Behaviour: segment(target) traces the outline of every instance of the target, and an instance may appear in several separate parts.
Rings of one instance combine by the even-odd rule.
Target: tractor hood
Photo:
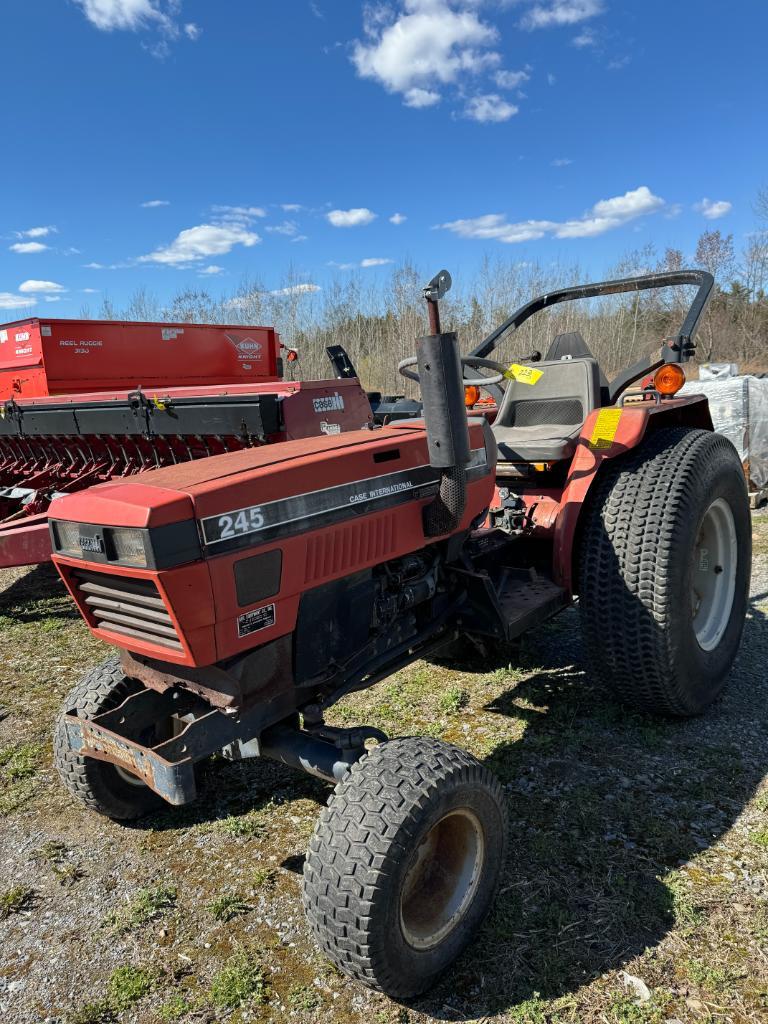
[[[321,512],[360,515],[419,497],[436,482],[438,471],[430,468],[424,424],[413,420],[381,428],[305,439],[236,452],[151,471],[123,480],[115,480],[54,500],[49,511],[54,553],[66,557],[81,557],[90,562],[106,562],[158,569],[248,546],[278,532],[293,531],[291,524],[311,523]],[[472,459],[469,468],[491,480],[496,450],[485,419],[470,420]],[[131,558],[132,545],[137,549],[136,561]],[[116,535],[118,556],[114,555]]]

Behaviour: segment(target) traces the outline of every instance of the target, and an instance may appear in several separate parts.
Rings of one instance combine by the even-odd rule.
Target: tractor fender
[[[707,400],[703,395],[688,395],[679,398],[667,399],[657,405],[649,401],[625,406],[615,406],[593,410],[585,420],[567,476],[553,533],[553,571],[556,582],[572,594],[574,573],[574,549],[581,513],[589,491],[604,461],[614,458],[638,446],[642,441],[647,431],[673,425],[682,425],[708,430],[714,430]]]

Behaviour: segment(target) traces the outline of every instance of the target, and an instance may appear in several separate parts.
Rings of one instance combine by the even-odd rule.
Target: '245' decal
[[[251,507],[236,514],[219,516],[218,521],[218,540],[230,539],[236,536],[251,533],[260,529],[264,526],[265,520],[260,507]]]

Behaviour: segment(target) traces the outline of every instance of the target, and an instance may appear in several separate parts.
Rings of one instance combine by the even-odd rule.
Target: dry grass
[[[0,922],[0,1019],[19,1024],[64,1020],[214,1024],[279,1021],[343,1024],[424,1024],[431,1020],[577,1024],[649,1024],[668,1021],[762,1022],[768,1020],[768,685],[768,515],[757,516],[755,594],[742,652],[726,697],[701,721],[665,723],[630,714],[581,672],[576,612],[530,635],[514,660],[449,668],[419,664],[336,708],[335,722],[371,722],[392,734],[429,733],[467,747],[494,769],[507,787],[511,814],[511,855],[495,909],[470,950],[434,991],[407,1007],[351,984],[318,953],[305,929],[299,898],[301,860],[327,786],[274,764],[213,762],[201,769],[199,802],[189,808],[165,811],[129,829],[99,818],[70,801],[51,771],[48,734],[65,691],[106,653],[89,635],[46,570],[4,575],[4,652],[1,670],[0,785],[26,785],[24,801],[6,808],[0,831],[0,865],[7,890],[33,891],[35,899]],[[78,876],[63,888],[53,867],[76,864]],[[640,1003],[634,978],[646,983],[651,997]]]

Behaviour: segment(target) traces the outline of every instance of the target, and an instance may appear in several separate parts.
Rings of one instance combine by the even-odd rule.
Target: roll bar
[[[610,399],[613,403],[621,392],[631,383],[666,362],[687,362],[695,352],[694,336],[712,294],[715,278],[704,270],[684,270],[639,276],[565,288],[539,296],[522,306],[494,330],[471,352],[471,356],[484,357],[494,351],[503,335],[508,331],[517,329],[532,316],[544,309],[562,302],[614,294],[684,285],[697,285],[698,289],[678,333],[665,341],[658,359],[649,356],[623,371],[610,384]]]

